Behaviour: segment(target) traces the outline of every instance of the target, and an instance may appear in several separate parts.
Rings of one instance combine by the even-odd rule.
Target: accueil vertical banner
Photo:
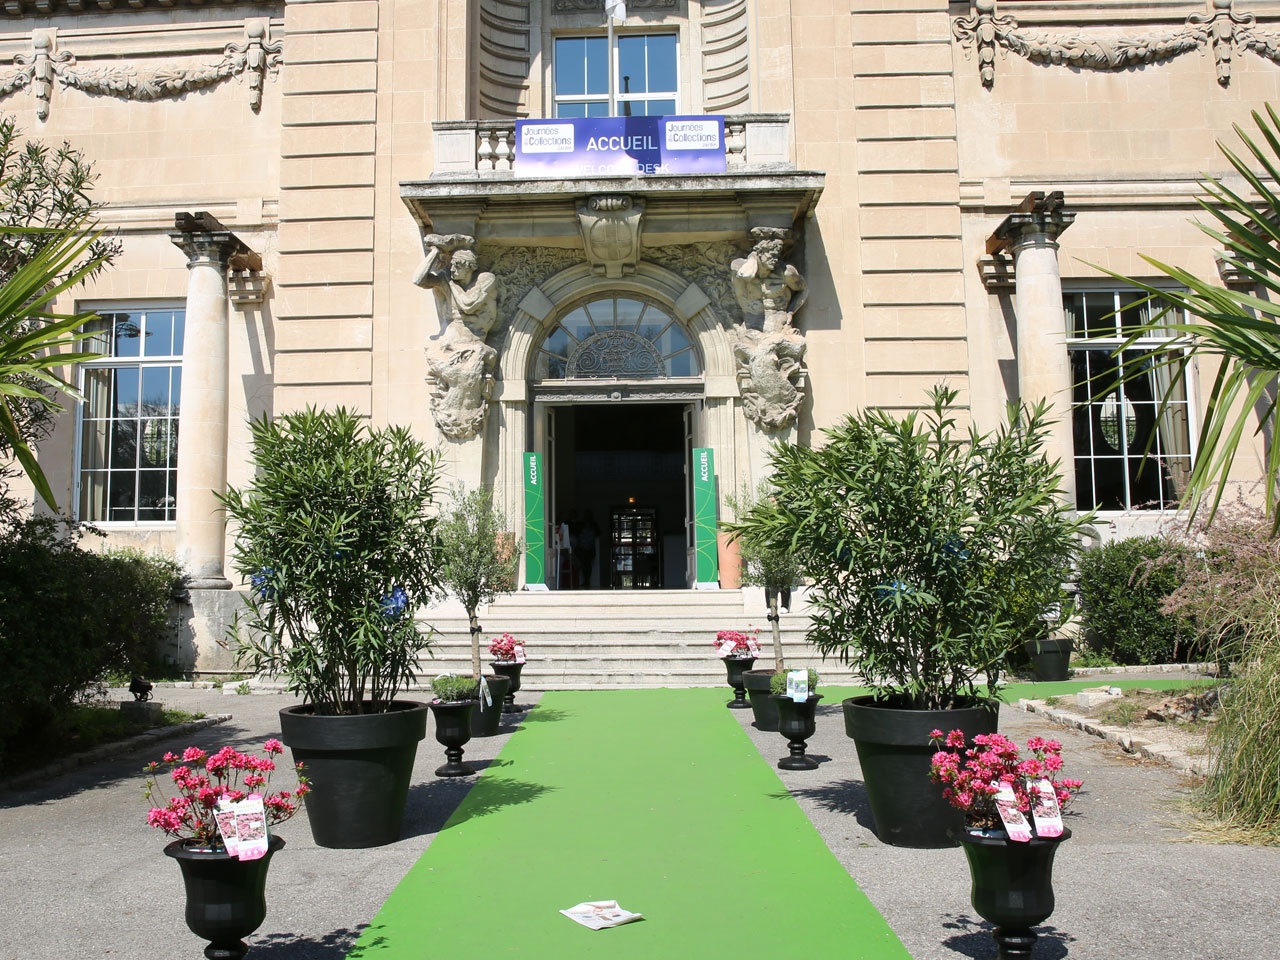
[[[546,542],[545,507],[543,477],[540,454],[533,452],[524,452],[524,491],[526,562],[525,572],[526,586],[530,589],[545,589],[546,576],[545,571]]]
[[[713,589],[718,587],[718,559],[716,535],[717,515],[717,501],[713,451],[709,448],[693,448],[693,491],[696,557],[696,586],[701,589]]]

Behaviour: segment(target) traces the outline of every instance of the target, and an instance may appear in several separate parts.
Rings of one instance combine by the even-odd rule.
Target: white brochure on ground
[[[642,914],[630,912],[620,907],[615,900],[583,902],[570,908],[559,911],[564,915],[578,923],[595,930],[618,926],[636,920],[642,919]]]

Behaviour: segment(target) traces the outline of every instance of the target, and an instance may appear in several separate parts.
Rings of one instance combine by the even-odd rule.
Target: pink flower
[[[284,749],[282,742],[274,738],[270,738],[264,744],[264,751],[268,754],[272,755],[282,753]]]

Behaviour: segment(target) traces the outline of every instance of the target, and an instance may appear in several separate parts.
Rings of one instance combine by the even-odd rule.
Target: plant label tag
[[[748,638],[748,647],[749,655],[754,658],[759,658],[761,653],[759,645],[755,638]]]
[[[238,836],[236,825],[235,803],[224,797],[220,799],[214,814],[218,830],[222,838],[227,854],[233,857],[238,856]]]
[[[788,671],[787,678],[787,696],[794,701],[801,702],[806,701],[809,695],[807,679],[808,675],[807,670]]]
[[[718,648],[718,657],[725,658],[731,656],[736,645],[735,640],[727,640]]]
[[[1060,808],[1053,785],[1048,778],[1029,784],[1033,795],[1032,813],[1036,834],[1041,837],[1058,837],[1063,834],[1064,828]]]
[[[263,798],[258,794],[250,794],[247,798],[235,805],[235,816],[238,841],[238,851],[237,855],[240,860],[254,860],[262,857],[267,853],[269,839]]]
[[[992,785],[998,788],[994,798],[998,812],[1010,840],[1022,842],[1029,842],[1032,837],[1030,825],[1023,814],[1018,808],[1017,801],[1011,785],[1002,783]]]
[[[526,657],[524,648],[522,644],[516,644],[514,647],[515,662],[519,664],[524,664],[526,661]]]
[[[490,689],[486,679],[482,677],[479,686],[480,697],[483,707],[488,708],[492,703],[492,697]]]

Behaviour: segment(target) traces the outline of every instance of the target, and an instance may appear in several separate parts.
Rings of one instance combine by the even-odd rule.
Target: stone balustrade
[[[515,122],[510,120],[480,121],[479,120],[433,122],[435,145],[434,174],[517,175],[516,158]],[[789,114],[739,114],[725,117],[726,162],[729,170],[791,168]]]

